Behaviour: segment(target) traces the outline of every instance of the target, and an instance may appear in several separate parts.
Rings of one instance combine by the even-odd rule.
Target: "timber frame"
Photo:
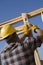
[[[11,24],[12,25],[23,21],[26,26],[26,24],[27,22],[29,26],[30,24],[30,23],[28,19],[30,19],[36,16],[41,15],[42,11],[43,13],[43,8],[41,8],[39,9],[29,13],[22,13],[22,15],[18,17],[13,19],[0,24],[0,29],[4,26],[2,25]],[[36,65],[41,65],[40,59],[38,53],[36,49],[34,53]],[[23,25],[15,28],[18,30],[17,33],[18,34],[23,33],[22,29],[23,31]],[[0,37],[0,42],[1,40],[1,35]],[[27,20],[25,20],[26,17]],[[1,33],[1,32],[0,31],[0,33]]]
[[[23,20],[22,16],[20,16],[18,17],[13,19],[0,24],[0,29],[3,25],[8,24],[15,24],[19,22],[23,21]],[[29,13],[26,13],[29,19],[30,18],[37,16],[41,14],[42,11],[43,13],[43,8],[41,8],[39,9]]]
[[[12,25],[23,21],[23,18],[22,15],[18,17],[0,24],[0,30],[3,27],[3,25],[5,25],[5,24],[11,24]],[[41,9],[36,10],[29,13],[26,13],[27,16],[29,19],[39,15],[43,12],[43,8],[40,8]],[[23,31],[20,30],[23,30],[23,26],[20,26],[20,27],[15,28],[20,32],[18,34],[22,33]],[[0,36],[0,41],[1,41],[1,36]],[[21,31],[21,32],[20,31]]]

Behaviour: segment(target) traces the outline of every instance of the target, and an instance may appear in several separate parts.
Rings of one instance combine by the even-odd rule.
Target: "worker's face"
[[[16,42],[18,37],[16,33],[13,34],[5,38],[6,42],[9,44],[15,42]]]
[[[6,42],[9,42],[11,40],[12,36],[11,35],[5,38]]]

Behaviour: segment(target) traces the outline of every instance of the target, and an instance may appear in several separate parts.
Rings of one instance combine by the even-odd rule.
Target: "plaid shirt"
[[[4,49],[1,53],[1,58],[4,65],[36,65],[35,62],[34,55],[34,51],[36,48],[41,46],[41,39],[40,41],[39,37],[35,38],[33,37],[29,37],[31,38],[26,37],[24,41],[21,43],[16,42],[18,43],[12,43],[9,45],[8,46],[8,47]]]

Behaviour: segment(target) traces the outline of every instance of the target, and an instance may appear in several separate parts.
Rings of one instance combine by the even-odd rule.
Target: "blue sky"
[[[0,0],[0,23],[2,23],[6,21],[10,20],[19,16],[23,13],[28,13],[38,9],[43,8],[43,0]],[[37,17],[30,19],[30,22],[37,25],[42,29],[43,29],[42,26],[43,28],[43,24],[41,20],[41,16],[37,16]],[[5,41],[0,41],[0,53],[7,45]],[[42,52],[43,48],[43,43],[39,49],[38,49],[40,57],[40,59],[42,59],[43,61],[43,50]],[[19,23],[18,25],[20,25]]]

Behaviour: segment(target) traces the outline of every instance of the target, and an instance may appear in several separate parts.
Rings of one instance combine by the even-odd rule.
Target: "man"
[[[6,41],[8,45],[9,46],[5,48],[1,53],[1,59],[4,65],[37,65],[35,64],[34,55],[34,51],[36,48],[41,46],[41,43],[43,43],[43,30],[39,29],[38,27],[34,25],[30,28],[26,28],[29,26],[25,26],[24,29],[24,34],[23,38],[19,39],[18,35],[16,33],[16,29],[14,28],[10,25],[4,25],[1,30],[1,33],[2,39],[6,40]],[[38,36],[36,37],[30,36],[30,31],[32,30],[38,33]],[[28,38],[28,36],[29,36],[29,37]]]

